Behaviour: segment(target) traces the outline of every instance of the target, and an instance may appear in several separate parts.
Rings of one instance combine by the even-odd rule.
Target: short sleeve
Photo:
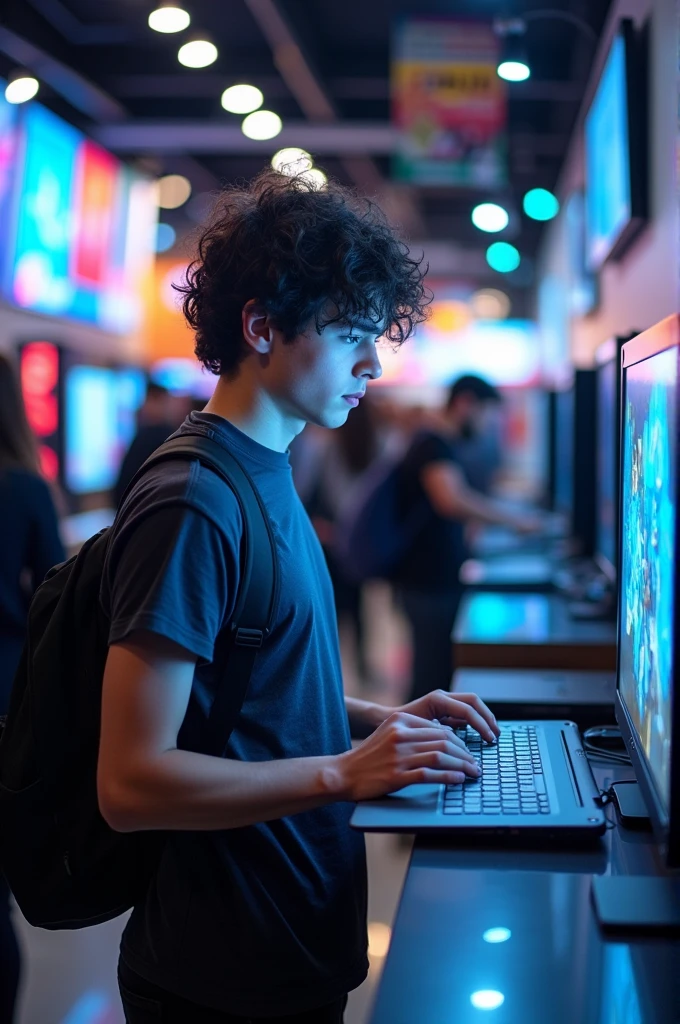
[[[234,535],[228,538],[206,515],[185,506],[174,505],[157,510],[142,518],[124,537],[115,538],[107,564],[101,601],[110,619],[109,644],[119,643],[135,631],[146,630],[170,639],[206,662],[212,662],[217,634],[233,612],[239,577],[239,525],[234,523]]]

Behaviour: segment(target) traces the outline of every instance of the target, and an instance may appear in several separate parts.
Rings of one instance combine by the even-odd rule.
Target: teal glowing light
[[[501,992],[493,990],[480,990],[473,993],[470,998],[472,1005],[476,1008],[482,1010],[493,1010],[498,1008],[505,1002],[505,997]]]
[[[490,267],[500,273],[508,273],[518,268],[521,261],[520,253],[514,246],[506,242],[495,242],[487,248],[486,257],[487,261]]]
[[[526,214],[531,218],[540,221],[547,221],[553,219],[559,211],[560,207],[559,202],[555,196],[548,190],[540,188],[535,188],[525,194],[523,202],[523,207]]]
[[[483,937],[484,941],[491,944],[496,944],[508,941],[512,935],[511,930],[505,927],[496,927],[488,929],[484,932]]]

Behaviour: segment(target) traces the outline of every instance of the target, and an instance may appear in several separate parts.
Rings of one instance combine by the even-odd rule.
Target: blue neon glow
[[[505,927],[495,927],[489,929],[484,932],[483,937],[484,941],[491,944],[503,943],[507,941],[511,938],[512,934],[511,930]]]
[[[94,1024],[103,1019],[103,1015],[111,1008],[111,998],[107,992],[96,990],[85,992],[59,1024]]]

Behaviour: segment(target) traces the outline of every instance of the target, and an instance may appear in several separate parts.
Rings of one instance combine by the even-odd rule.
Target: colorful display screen
[[[619,34],[614,41],[596,94],[585,122],[586,214],[588,260],[592,270],[598,269],[610,253],[621,233],[631,218],[631,188],[626,67],[626,46],[623,36]]]
[[[676,545],[677,431],[678,350],[671,348],[626,369],[623,402],[621,606],[619,620],[619,691],[630,715],[647,758],[659,796],[667,809],[670,789],[671,711],[673,677],[674,601]]]
[[[11,254],[4,280],[10,299],[23,308],[89,322],[109,331],[127,333],[139,325],[142,313],[141,280],[153,257],[156,212],[154,184],[119,164],[110,154],[42,106],[32,102],[21,114],[19,125],[19,157],[13,190],[15,232],[9,244]]]
[[[67,370],[65,386],[65,484],[72,493],[79,494],[108,490],[114,485],[124,455],[134,435],[137,410],[143,401],[145,389],[145,377],[142,371],[134,369],[118,370],[100,367],[78,365]]]
[[[618,470],[616,463],[616,438],[619,427],[617,420],[617,381],[619,367],[616,359],[612,359],[598,367],[597,374],[598,395],[597,400],[597,499],[596,544],[597,552],[614,570],[617,562],[616,540],[617,510],[617,489],[616,485]]]
[[[17,161],[17,107],[4,99],[5,82],[0,78],[0,224],[2,228],[0,232],[0,282],[5,282],[8,270],[11,211],[11,204]]]

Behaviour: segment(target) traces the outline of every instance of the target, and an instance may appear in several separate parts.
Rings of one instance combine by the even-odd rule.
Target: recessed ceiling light
[[[302,171],[298,176],[318,190],[322,189],[327,183],[327,177],[325,173],[318,168],[313,167]]]
[[[181,8],[171,3],[167,4],[162,4],[156,9],[149,14],[148,23],[151,29],[160,33],[174,33],[182,31],[188,27],[191,19],[189,13]]]
[[[180,207],[189,199],[192,189],[190,181],[184,176],[176,174],[171,174],[160,178],[158,183],[159,189],[158,205],[162,208],[169,209],[174,209]]]
[[[560,207],[559,202],[554,194],[547,190],[542,188],[537,188],[531,190],[525,194],[523,202],[523,207],[526,214],[531,218],[540,221],[547,221],[553,219],[559,211]]]
[[[202,68],[210,65],[217,59],[218,53],[216,46],[211,42],[206,39],[194,39],[184,44],[178,51],[178,59],[180,63],[187,67],[194,68]]]
[[[530,76],[530,69],[528,65],[520,61],[503,61],[497,68],[497,75],[508,82],[519,82],[527,80]]]
[[[243,134],[252,139],[257,140],[267,140],[275,137],[282,131],[282,120],[277,114],[271,111],[263,110],[259,110],[248,115],[242,123],[242,128]]]
[[[521,257],[519,251],[512,245],[506,242],[495,242],[487,249],[486,258],[490,267],[500,273],[508,273],[518,268],[521,261]]]
[[[27,73],[20,73],[12,77],[5,89],[5,99],[12,104],[20,104],[31,100],[37,93],[39,89],[39,82],[35,77]]]
[[[475,207],[472,212],[472,222],[479,229],[486,232],[493,233],[501,231],[508,226],[509,218],[507,211],[499,205],[492,203],[484,203]]]
[[[272,158],[271,163],[272,168],[280,173],[292,176],[299,174],[304,171],[311,169],[313,161],[309,153],[302,149],[295,147],[288,147],[278,151]]]
[[[258,109],[262,105],[264,98],[260,89],[249,84],[238,84],[228,88],[222,93],[221,104],[224,109],[234,114],[248,114]]]

